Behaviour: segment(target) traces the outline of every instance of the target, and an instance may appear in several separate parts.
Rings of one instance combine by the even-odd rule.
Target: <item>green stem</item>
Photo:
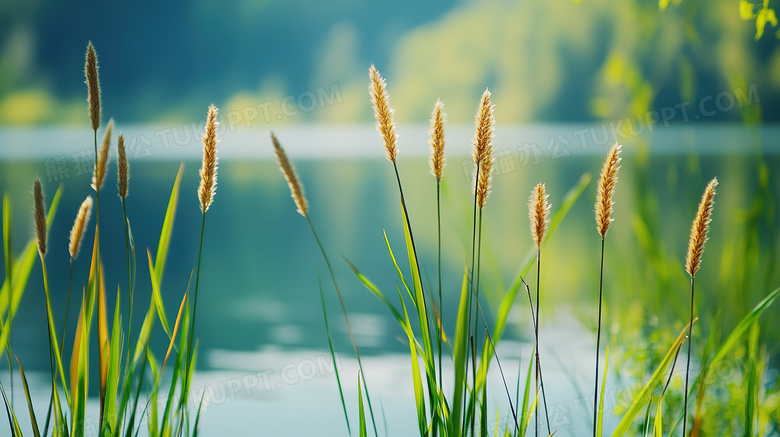
[[[692,334],[694,299],[694,290],[695,292],[694,283],[695,285],[694,275],[691,275],[691,293],[690,314],[690,318],[688,334],[688,349],[686,371],[686,376],[684,396],[683,425],[683,436],[685,436],[687,430],[688,392],[689,381],[690,365],[691,356]]]
[[[345,321],[346,326],[351,340],[359,367],[360,373],[364,375],[363,384],[371,417],[375,435],[378,436],[373,410],[365,377],[365,373],[363,370],[362,362],[350,323],[348,317],[345,305],[339,288],[333,270],[323,246],[309,217],[306,214],[305,217],[314,237],[321,252],[324,258],[334,286]]]
[[[537,276],[536,299],[536,318],[535,316],[536,323],[534,328],[535,330],[535,354],[536,358],[535,375],[535,398],[537,401],[537,407],[535,410],[535,428],[536,436],[538,437],[539,431],[538,421],[539,417],[538,398],[540,370],[539,349],[539,307],[540,285],[540,276],[541,250],[539,246],[537,253]]]
[[[442,290],[441,257],[441,218],[440,195],[440,181],[437,181],[437,236],[438,246],[437,259],[438,281],[438,291],[439,309],[438,307],[439,320],[437,324],[439,331],[437,338],[438,359],[439,373],[439,387],[443,388],[442,372],[443,374],[442,361],[442,341],[444,325],[443,318]]]
[[[599,362],[600,342],[600,338],[602,314],[602,303],[603,281],[604,253],[605,243],[605,239],[602,235],[601,248],[600,275],[599,286],[599,299],[598,316],[597,333],[596,356],[595,360],[596,366],[595,377],[594,400],[594,412],[593,433],[593,437],[596,437],[597,429],[598,399]]]
[[[126,250],[126,257],[128,281],[128,292],[129,314],[128,323],[127,346],[127,352],[128,350],[126,368],[129,366],[132,325],[133,306],[134,298],[133,299],[134,292],[132,282],[132,274],[130,252],[129,223],[127,217],[125,199],[121,199],[123,215],[124,232],[125,236]]]
[[[202,215],[202,219],[199,243],[199,248],[196,272],[196,278],[192,317],[190,323],[190,334],[188,338],[187,355],[187,361],[185,369],[186,377],[187,381],[189,378],[191,366],[196,365],[197,364],[192,362],[194,352],[192,349],[193,338],[195,337],[195,326],[199,287],[199,281],[202,253],[203,241],[205,226],[206,212],[204,211]],[[187,403],[188,396],[186,396],[184,402]],[[189,387],[189,380],[188,382],[186,386]]]

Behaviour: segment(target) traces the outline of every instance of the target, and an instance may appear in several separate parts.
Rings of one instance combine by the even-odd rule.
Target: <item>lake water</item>
[[[273,435],[346,435],[320,307],[318,277],[322,277],[342,377],[353,424],[357,422],[357,369],[324,263],[304,219],[297,214],[284,181],[275,164],[267,131],[223,131],[217,195],[207,217],[197,329],[201,349],[193,398],[206,391],[207,406],[202,421],[202,435]],[[546,181],[554,211],[567,192],[585,172],[596,176],[608,147],[618,138],[625,146],[623,178],[645,158],[655,170],[660,201],[681,204],[680,225],[665,230],[683,258],[691,214],[705,181],[714,175],[731,181],[721,197],[730,199],[755,190],[749,177],[754,153],[761,148],[772,169],[778,167],[780,128],[703,125],[656,126],[639,136],[613,136],[600,125],[536,125],[498,128],[495,143],[497,161],[493,192],[485,209],[484,294],[487,307],[494,309],[531,248],[526,205],[531,186]],[[398,256],[404,258],[395,178],[373,127],[284,127],[275,132],[296,164],[311,205],[311,217],[331,257],[363,358],[367,381],[378,417],[380,404],[386,418],[378,426],[392,436],[417,433],[409,359],[402,332],[378,300],[364,289],[340,258],[349,259],[392,297],[397,280],[382,237],[383,228]],[[592,210],[594,189],[592,182],[548,245],[542,271],[543,303],[541,320],[542,356],[551,422],[558,436],[582,435],[590,430],[594,339],[594,274],[588,262],[595,256]],[[201,215],[196,197],[200,124],[172,126],[130,126],[125,130],[131,161],[131,183],[127,206],[138,253],[135,327],[150,301],[145,249],[155,252],[166,203],[180,161],[185,162],[178,212],[162,288],[171,319],[196,262]],[[47,263],[55,308],[64,308],[68,273],[67,236],[79,204],[90,192],[91,133],[84,128],[0,129],[0,188],[12,197],[15,246],[17,251],[32,232],[29,216],[33,176],[41,177],[49,199],[60,182],[66,189],[50,235]],[[443,191],[443,277],[445,326],[451,333],[463,267],[470,252],[470,126],[448,130],[448,164]],[[428,172],[425,126],[401,127],[399,164],[426,280],[435,283],[436,251],[435,183]],[[14,324],[13,349],[28,370],[37,409],[42,410],[48,400],[45,319],[40,271],[36,265]],[[126,285],[124,238],[115,184],[109,182],[101,196],[101,245],[108,284]],[[524,376],[531,349],[532,331],[523,294],[519,294],[498,353],[510,388],[515,386],[519,368]],[[617,189],[614,257],[632,246],[631,209],[630,190]],[[503,387],[495,365],[490,380],[492,411],[498,409],[502,426],[510,422]],[[607,406],[624,406],[636,381],[612,378]],[[83,253],[75,264],[75,285],[85,282],[89,261]],[[26,422],[21,386],[17,382],[14,395],[22,423]],[[164,334],[158,325],[152,342],[155,349],[165,348]],[[617,335],[621,318],[615,315],[606,338]],[[3,371],[0,380],[8,388],[8,371]]]

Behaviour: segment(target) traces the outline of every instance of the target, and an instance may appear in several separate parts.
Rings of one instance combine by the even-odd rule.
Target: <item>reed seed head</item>
[[[540,249],[548,226],[548,215],[551,207],[548,201],[548,196],[545,192],[545,185],[539,182],[532,191],[529,201],[529,215],[531,226],[531,234],[537,249]]]
[[[37,177],[34,182],[34,218],[36,230],[37,244],[38,250],[41,257],[45,256],[46,250],[47,232],[46,215],[42,188],[40,180]]]
[[[492,153],[492,141],[494,129],[494,106],[490,102],[491,94],[487,88],[480,99],[479,107],[475,118],[476,126],[475,136],[473,142],[474,164],[478,166],[484,156],[485,157],[489,149]]]
[[[431,147],[431,167],[432,173],[436,178],[438,183],[441,182],[443,171],[445,164],[444,150],[445,146],[444,133],[444,124],[446,120],[446,114],[444,111],[444,105],[439,99],[435,105],[430,121],[431,128],[429,132],[431,139],[429,143]]]
[[[707,240],[707,234],[711,220],[714,203],[715,188],[718,184],[717,178],[713,178],[706,187],[699,205],[697,213],[692,225],[686,262],[686,271],[692,278],[699,268],[704,247]]]
[[[91,197],[87,196],[80,207],[70,233],[69,252],[72,260],[75,260],[79,253],[85,230],[90,219],[93,202]]]
[[[216,191],[216,184],[218,158],[216,154],[217,150],[217,141],[216,128],[218,124],[217,119],[218,108],[212,103],[208,109],[207,121],[206,123],[205,132],[202,137],[204,146],[202,166],[200,170],[200,182],[198,192],[201,210],[205,214],[211,205]]]
[[[128,193],[129,177],[129,166],[126,154],[123,135],[120,133],[118,137],[117,158],[118,180],[118,192],[119,196],[122,200],[126,199]]]
[[[92,184],[92,188],[97,192],[102,188],[108,166],[109,150],[111,141],[111,137],[114,123],[113,119],[110,119],[105,132],[103,141],[98,156],[97,167],[93,173]]]
[[[97,56],[94,47],[90,41],[88,44],[85,65],[85,74],[88,93],[89,112],[92,129],[96,132],[100,126],[101,116],[100,89],[98,73],[98,69]]]
[[[476,184],[476,195],[478,207],[482,210],[490,192],[490,185],[492,176],[493,158],[493,148],[492,141],[494,129],[494,106],[490,101],[491,93],[486,89],[481,98],[477,114],[475,118],[476,128],[473,144],[474,151],[475,173],[478,177]]]
[[[393,119],[393,114],[394,110],[389,106],[389,96],[386,87],[386,81],[381,76],[373,64],[371,66],[369,72],[371,82],[369,88],[375,118],[377,122],[377,130],[381,134],[387,158],[394,163],[396,162],[397,148],[397,140],[398,136],[395,131],[395,125]]]
[[[614,220],[611,216],[614,204],[613,199],[614,191],[618,176],[618,171],[620,168],[622,146],[617,143],[615,143],[609,152],[602,168],[599,181],[597,188],[597,197],[595,207],[597,229],[602,238],[604,238],[612,221]]]
[[[291,195],[297,207],[297,212],[303,216],[308,218],[308,204],[304,194],[303,188],[297,175],[284,150],[281,146],[278,140],[272,132],[271,137],[280,168],[287,182],[291,192]]]

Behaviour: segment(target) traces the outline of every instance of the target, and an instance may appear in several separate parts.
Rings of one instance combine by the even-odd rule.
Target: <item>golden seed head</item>
[[[46,218],[46,214],[44,206],[44,201],[42,188],[40,180],[37,177],[34,182],[34,218],[36,230],[37,244],[39,254],[43,257],[46,252],[47,229]]]
[[[490,192],[490,185],[492,176],[493,158],[493,148],[492,141],[494,130],[494,106],[490,101],[491,93],[486,89],[481,98],[478,110],[475,118],[476,128],[475,134],[473,142],[475,167],[474,171],[475,175],[478,179],[475,186],[478,207],[482,210]]]
[[[98,73],[98,66],[96,53],[91,41],[88,44],[85,65],[85,74],[88,93],[89,112],[92,129],[96,132],[100,126],[101,116],[100,89]]]
[[[614,190],[618,177],[617,175],[620,168],[622,146],[615,142],[608,154],[601,171],[600,178],[597,188],[597,197],[595,207],[597,229],[602,238],[604,238],[612,221],[614,220],[611,216],[614,204],[613,200]]]
[[[393,120],[393,114],[394,110],[389,106],[389,97],[386,88],[386,82],[381,76],[375,67],[371,65],[369,72],[371,82],[369,89],[378,131],[381,134],[387,158],[394,163],[396,162],[397,148],[396,144],[398,136],[395,132],[395,126]]]
[[[119,196],[122,200],[126,199],[128,193],[129,177],[129,165],[127,159],[123,135],[120,133],[118,137],[117,159],[118,179],[118,192]]]
[[[308,218],[308,204],[304,194],[303,188],[297,175],[284,150],[275,136],[272,131],[271,138],[280,168],[287,182],[291,192],[291,195],[297,207],[297,212],[303,216]]]
[[[208,210],[213,201],[216,190],[217,165],[218,161],[217,154],[217,141],[216,128],[218,124],[217,119],[218,108],[212,103],[208,109],[207,121],[206,123],[205,132],[202,137],[204,146],[202,166],[200,170],[200,184],[198,190],[201,210],[204,213]]]
[[[92,184],[92,188],[97,192],[102,188],[108,166],[109,150],[114,122],[112,118],[108,123],[98,157],[97,166],[93,173]]]
[[[492,141],[494,130],[494,105],[492,105],[490,100],[491,94],[487,88],[480,99],[479,107],[475,118],[476,126],[475,136],[473,142],[473,149],[475,165],[479,165],[482,160],[489,152],[492,154]]]
[[[431,139],[429,143],[431,147],[431,168],[432,174],[436,177],[437,182],[441,182],[443,171],[445,164],[444,150],[445,146],[444,131],[444,124],[446,120],[446,114],[444,111],[444,105],[439,99],[435,105],[430,121],[431,128],[429,132]]]
[[[85,230],[90,219],[93,202],[91,197],[87,196],[80,207],[70,233],[69,252],[72,260],[75,260],[79,253]]]
[[[692,225],[686,262],[686,272],[693,277],[699,268],[701,263],[701,259],[705,243],[706,243],[708,230],[711,220],[714,203],[715,188],[718,184],[717,178],[713,178],[706,187],[699,205],[697,213]]]
[[[531,233],[537,249],[540,249],[548,226],[547,219],[551,207],[548,201],[548,196],[545,192],[545,184],[539,183],[532,191],[529,201],[529,215],[531,226]]]

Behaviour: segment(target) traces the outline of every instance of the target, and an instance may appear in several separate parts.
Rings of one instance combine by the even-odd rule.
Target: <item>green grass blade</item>
[[[646,437],[648,436],[649,429],[650,427],[650,411],[652,404],[653,396],[651,395],[649,402],[648,402],[643,422],[644,426],[643,436]]]
[[[668,351],[648,382],[636,397],[622,418],[612,436],[617,437],[624,435],[631,427],[633,420],[657,385],[661,384],[666,369],[672,361],[680,344],[684,341],[688,329],[688,325],[686,325]]]
[[[418,352],[414,336],[406,307],[402,298],[399,290],[398,294],[401,299],[402,307],[404,314],[405,323],[403,327],[408,339],[410,350],[413,384],[419,431],[421,436],[426,435],[426,431],[428,427],[425,407],[424,392],[421,375],[419,367]]]
[[[27,379],[22,365],[17,356],[16,358],[19,368],[22,381],[27,403],[33,433],[35,437],[40,437],[40,432],[38,427],[33,405],[29,390]]]
[[[195,420],[193,427],[193,431],[192,435],[193,437],[197,437],[198,433],[199,423],[201,415],[203,403],[203,401],[205,397],[205,389],[200,400],[196,415]]]
[[[599,407],[597,427],[597,436],[602,437],[603,427],[604,403],[605,390],[608,372],[609,354],[609,347],[607,344],[606,349],[604,365],[604,369],[601,388],[600,392]]]
[[[152,298],[157,310],[158,317],[167,336],[171,339],[171,333],[168,321],[165,312],[165,310],[161,295],[159,280],[156,273],[156,268],[153,264],[152,260],[152,256],[149,250],[147,248],[148,265],[152,287]]]
[[[398,323],[402,326],[404,325],[404,321],[403,317],[398,310],[376,286],[358,270],[356,266],[346,259],[347,264],[351,268],[353,272],[369,291],[371,291],[390,311]]]
[[[658,401],[656,415],[654,421],[654,428],[653,437],[663,437],[663,427],[662,408],[664,395],[661,395]]]
[[[112,433],[120,428],[117,421],[118,417],[117,410],[117,395],[119,383],[121,362],[123,343],[122,339],[121,320],[120,291],[118,286],[117,289],[115,308],[112,325],[112,329],[110,345],[111,345],[109,359],[108,373],[106,385],[106,390],[103,428],[108,430]]]
[[[21,437],[22,433],[15,414],[4,389],[0,382],[0,391],[2,394],[5,404],[10,426],[12,432],[12,436],[17,436]]]
[[[359,432],[360,437],[367,437],[367,426],[365,414],[364,407],[362,392],[362,387],[361,376],[358,372],[358,391],[359,413]]]
[[[159,284],[162,280],[163,274],[167,256],[169,250],[170,242],[178,201],[180,184],[184,167],[183,162],[180,166],[172,188],[158,244],[158,248],[156,254],[156,261],[154,271],[154,275]]]
[[[708,368],[715,368],[737,344],[741,337],[760,316],[777,298],[780,293],[780,286],[774,290],[753,308],[754,309],[742,319],[722,344],[714,356],[708,367]]]
[[[348,435],[351,435],[351,429],[347,411],[339,372],[334,350],[329,324],[325,302],[321,278],[318,278],[319,289],[320,293],[323,316],[325,325],[325,329],[328,341],[329,349],[335,373],[341,402],[348,431]]]
[[[531,378],[534,360],[534,354],[532,353],[529,362],[525,384],[524,394],[523,398],[522,407],[520,411],[520,436],[525,437],[527,431],[528,421],[530,417],[530,412],[526,416],[526,411],[528,408],[528,402],[530,398],[530,392]]]
[[[468,350],[468,296],[469,292],[468,285],[468,269],[466,268],[464,273],[457,317],[453,348],[454,376],[454,391],[452,409],[451,413],[452,419],[450,423],[450,434],[454,436],[461,436],[461,424],[463,401],[463,396],[466,389],[466,362]]]

